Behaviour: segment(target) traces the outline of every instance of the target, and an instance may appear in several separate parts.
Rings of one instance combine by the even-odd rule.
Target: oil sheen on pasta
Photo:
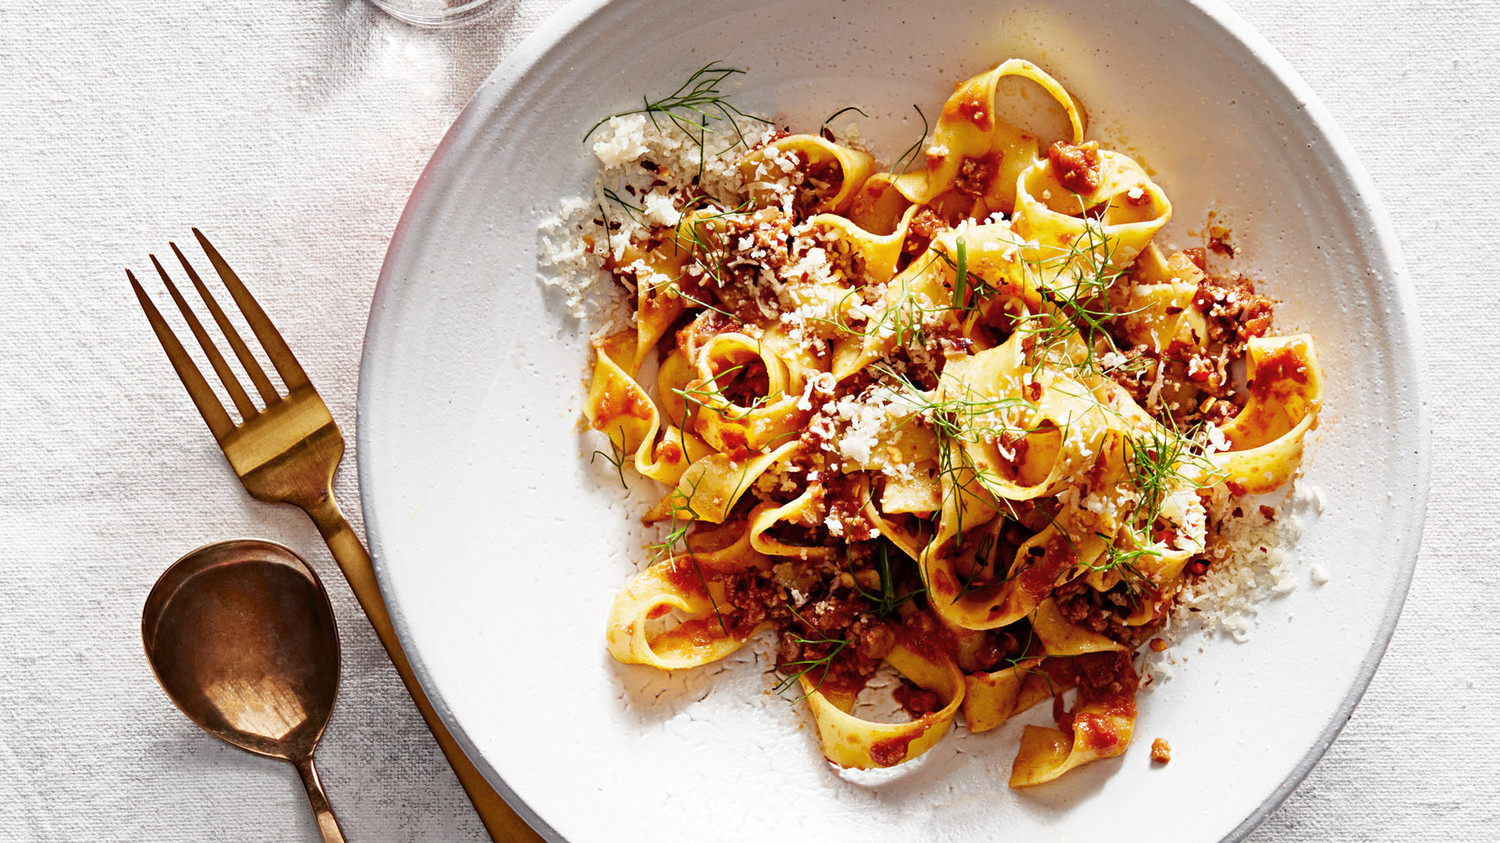
[[[985,731],[1050,698],[1056,728],[1025,727],[1009,784],[1032,786],[1128,748],[1136,720],[1136,649],[1158,632],[1185,586],[1225,557],[1218,529],[1250,496],[1283,488],[1299,468],[1305,435],[1316,424],[1321,392],[1312,338],[1272,335],[1272,304],[1247,281],[1209,273],[1203,249],[1166,254],[1154,239],[1173,211],[1168,197],[1135,160],[1088,141],[1083,111],[1062,86],[1032,63],[1014,59],[958,85],[924,144],[896,171],[882,171],[856,141],[740,125],[725,152],[699,142],[697,172],[665,151],[692,145],[691,133],[638,116],[595,150],[620,176],[578,237],[581,249],[629,295],[631,316],[600,336],[586,414],[621,464],[662,485],[660,502],[642,515],[666,535],[614,602],[607,624],[607,648],[619,661],[682,670],[721,659],[761,633],[775,635],[778,678],[811,709],[826,758],[846,768],[891,767],[921,755],[943,738],[960,713],[968,730]],[[1063,137],[1040,137],[995,116],[996,84],[1008,76],[1039,86],[1067,118]],[[911,718],[879,723],[860,715],[855,698],[882,665],[900,673],[895,697]]]

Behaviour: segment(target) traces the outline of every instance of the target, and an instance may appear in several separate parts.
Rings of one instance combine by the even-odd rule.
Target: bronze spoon
[[[333,613],[322,584],[307,564],[282,545],[256,540],[235,540],[204,546],[176,561],[157,581],[146,601],[141,622],[144,647],[154,673],[169,697],[193,722],[221,740],[254,753],[291,762],[299,772],[326,843],[344,843],[344,837],[313,764],[313,751],[329,720],[339,683],[340,651]]]

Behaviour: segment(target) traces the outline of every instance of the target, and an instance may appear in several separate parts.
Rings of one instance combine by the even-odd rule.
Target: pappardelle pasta
[[[1203,250],[1165,251],[1155,239],[1173,212],[1169,198],[1137,161],[1087,138],[1084,111],[1063,86],[1031,62],[1013,59],[958,85],[926,138],[887,171],[854,138],[782,132],[726,105],[716,86],[736,72],[711,64],[670,97],[603,125],[593,147],[608,171],[579,248],[629,296],[629,317],[600,335],[585,411],[616,463],[663,485],[644,520],[664,526],[647,564],[618,594],[607,620],[607,649],[619,661],[678,671],[718,661],[764,631],[775,635],[779,689],[806,701],[828,760],[845,768],[893,767],[929,751],[960,717],[970,731],[990,730],[1037,703],[1054,698],[1054,727],[1025,726],[1009,784],[1029,787],[1127,749],[1135,727],[1138,676],[1133,653],[1161,629],[1186,585],[1225,557],[1218,530],[1246,497],[1283,488],[1299,469],[1305,436],[1317,422],[1321,390],[1312,338],[1272,335],[1272,303],[1245,280],[1209,272]],[[1010,76],[1041,90],[1067,129],[1055,139],[999,119],[996,89]],[[899,674],[893,695],[910,719],[878,723],[860,707],[861,692],[882,668]]]

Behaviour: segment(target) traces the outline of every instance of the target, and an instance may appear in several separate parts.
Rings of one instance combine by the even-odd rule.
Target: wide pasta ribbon
[[[688,466],[675,488],[670,491],[642,519],[648,522],[672,519],[680,521],[699,521],[716,524],[725,521],[736,503],[748,492],[756,480],[776,463],[790,455],[799,445],[795,440],[766,453],[737,459],[722,453],[711,453]]]
[[[592,427],[607,434],[615,450],[631,456],[655,433],[659,423],[658,411],[646,390],[636,381],[634,375],[636,367],[634,362],[636,335],[634,331],[623,331],[595,343],[596,360],[592,382],[585,406],[585,414]]]
[[[900,347],[909,347],[931,332],[950,332],[963,335],[982,349],[989,344],[972,333],[973,313],[965,308],[973,294],[976,282],[984,284],[988,306],[1031,312],[1042,305],[1028,278],[1023,258],[1024,243],[1005,222],[970,227],[962,232],[947,231],[937,234],[925,251],[886,284],[866,323],[836,342],[832,370],[836,378],[842,381]],[[962,241],[965,255],[965,277],[959,280],[957,255]]]
[[[1128,653],[1101,653],[1079,657],[1075,662],[1094,658],[1093,664],[1081,664],[1077,670],[1087,673],[1099,666],[1109,670],[1113,687],[1101,687],[1080,678],[1078,704],[1073,711],[1059,718],[1062,728],[1056,729],[1027,725],[1024,730],[1009,782],[1014,789],[1052,781],[1070,770],[1096,760],[1118,756],[1127,749],[1132,738],[1136,714],[1135,693],[1138,681]]]
[[[609,653],[622,663],[647,665],[661,669],[682,669],[709,663],[731,654],[769,623],[764,623],[736,634],[724,619],[720,608],[725,602],[725,588],[715,575],[769,566],[770,561],[752,548],[745,524],[729,526],[729,532],[739,537],[718,550],[688,550],[653,565],[636,575],[615,598],[607,620],[606,640]]]
[[[966,690],[962,710],[968,731],[977,733],[991,730],[1003,724],[1006,720],[1063,691],[1068,686],[1045,669],[1047,662],[1043,657],[1026,658],[1006,668],[994,671],[965,674],[964,681]]]
[[[1170,283],[1133,285],[1125,296],[1120,308],[1123,332],[1133,343],[1146,346],[1156,353],[1166,352],[1175,342],[1201,349],[1206,346],[1209,336],[1205,315],[1193,304],[1199,288],[1197,283],[1185,281],[1174,281]]]
[[[937,695],[944,708],[903,723],[880,723],[862,719],[850,713],[853,701],[848,695],[826,695],[819,690],[819,684],[805,674],[799,678],[808,704],[817,724],[823,753],[828,760],[842,767],[862,769],[890,767],[915,758],[929,750],[947,733],[962,702],[964,694],[963,676],[951,657],[911,641],[901,640],[895,646],[885,661],[917,685]]]
[[[879,505],[872,498],[867,481],[860,489],[860,497],[863,501],[862,514],[878,530],[879,534],[913,560],[919,560],[923,549],[930,541],[930,530],[922,519],[903,518],[903,513],[888,508],[888,499],[891,493],[891,484],[888,479],[884,494]]]
[[[1131,265],[1171,217],[1171,205],[1165,194],[1135,161],[1119,153],[1099,151],[1099,184],[1087,193],[1077,193],[1063,186],[1049,160],[1041,160],[1026,170],[1018,181],[1014,220],[1016,233],[1035,242],[1032,255],[1040,285],[1071,296],[1083,281],[1098,281],[1101,273],[1122,272]]]
[[[1072,97],[1055,79],[1030,62],[1020,59],[1009,59],[992,70],[961,83],[944,106],[933,133],[933,141],[926,149],[924,170],[895,177],[894,185],[909,202],[924,206],[958,185],[963,177],[974,196],[988,195],[991,211],[1009,213],[1007,183],[1014,186],[1019,173],[1036,161],[1036,136],[997,120],[995,113],[995,90],[1000,79],[1013,76],[1030,80],[1043,88],[1062,108],[1068,120],[1072,142],[1081,143],[1084,136],[1084,115]]]
[[[627,365],[622,357],[616,360],[633,375],[673,322],[685,309],[679,282],[685,264],[692,255],[692,248],[678,235],[669,243],[648,251],[633,243],[622,244],[618,258],[612,257],[607,265],[613,270],[633,276],[636,289],[636,340],[634,354]]]
[[[1303,334],[1283,337],[1250,339],[1247,350],[1247,371],[1250,399],[1235,419],[1222,429],[1230,450],[1212,456],[1213,463],[1225,481],[1248,493],[1271,492],[1290,479],[1300,465],[1305,435],[1316,425],[1322,392],[1314,345],[1310,336]]]
[[[962,709],[968,730],[978,732],[990,730],[1037,703],[1061,693],[1076,684],[1072,671],[1066,668],[1069,658],[1091,653],[1127,651],[1123,645],[1066,620],[1057,608],[1054,600],[1050,598],[1041,602],[1031,616],[1031,624],[1040,653],[1033,647],[1032,654],[1000,670],[968,673],[964,676],[966,692]]]
[[[679,427],[670,425],[663,430],[660,411],[651,397],[635,378],[630,367],[635,351],[635,332],[623,331],[596,343],[596,361],[590,393],[585,404],[585,414],[593,428],[606,432],[619,460],[633,457],[634,466],[641,475],[666,483],[677,483],[691,462],[706,457],[711,450],[699,437]],[[685,412],[675,406],[668,409],[678,409],[678,418],[685,418]]]
[[[699,406],[694,427],[704,441],[720,452],[736,455],[760,451],[775,443],[782,443],[799,431],[810,413],[798,406],[802,373],[798,371],[796,380],[790,378],[787,363],[758,340],[738,332],[717,334],[706,341],[697,353],[695,363],[698,377],[679,392],[689,402]],[[736,403],[727,396],[730,384],[749,379],[752,367],[763,373],[766,385],[749,390],[755,393],[748,404]]]
[[[1048,656],[1075,656],[1097,652],[1124,652],[1127,648],[1114,640],[1073,623],[1064,618],[1054,599],[1048,598],[1040,603],[1031,618],[1033,630]]]
[[[1002,345],[949,365],[940,383],[936,412],[947,412],[955,422],[942,479],[943,505],[937,533],[921,557],[921,571],[934,609],[947,621],[966,629],[994,629],[1028,616],[1067,573],[1092,566],[1108,549],[1110,535],[1097,529],[1071,531],[1058,520],[1023,543],[1002,570],[996,558],[1000,551],[991,522],[1012,504],[1054,494],[1060,478],[1094,465],[1107,431],[1126,422],[1123,415],[1104,412],[1083,383],[1051,372],[1039,378],[1026,363],[1019,333]]]
[[[824,489],[821,484],[813,483],[801,494],[785,504],[763,503],[754,508],[749,515],[749,533],[752,546],[759,552],[768,556],[793,557],[804,560],[821,560],[831,558],[834,550],[819,544],[799,544],[773,536],[770,532],[780,524],[806,528],[819,524],[822,520]]]
[[[909,208],[898,217],[889,233],[877,234],[860,226],[849,218],[832,214],[821,214],[809,221],[818,231],[825,232],[847,247],[850,254],[856,256],[863,271],[862,278],[872,285],[884,285],[895,275],[902,250],[915,208]]]
[[[804,173],[809,191],[816,200],[807,210],[809,214],[836,213],[846,210],[874,169],[874,159],[869,153],[838,144],[815,135],[797,134],[781,138],[750,153],[741,163],[740,169],[752,201],[758,207],[774,206],[780,192],[775,184],[798,172]]]

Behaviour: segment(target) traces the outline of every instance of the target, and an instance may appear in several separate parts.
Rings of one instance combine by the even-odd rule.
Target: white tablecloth
[[[278,841],[319,839],[290,768],[224,746],[188,724],[154,683],[140,649],[139,612],[146,592],[167,563],[195,545],[242,534],[280,540],[304,552],[330,585],[346,656],[339,706],[318,755],[325,782],[352,841],[483,840],[482,830],[309,522],[297,511],[256,503],[242,492],[169,369],[126,286],[123,267],[151,272],[147,256],[203,227],[251,282],[347,432],[352,433],[362,329],[387,241],[418,173],[451,120],[494,65],[558,3],[532,0],[466,29],[441,33],[409,29],[356,0],[4,0],[0,12],[0,518],[0,840]],[[1320,94],[1350,137],[1391,210],[1417,285],[1434,389],[1434,480],[1425,543],[1404,616],[1368,694],[1322,763],[1253,840],[1489,840],[1500,826],[1500,773],[1492,732],[1500,710],[1500,629],[1493,619],[1500,583],[1492,508],[1499,495],[1493,415],[1500,397],[1490,358],[1500,341],[1500,202],[1500,4],[1483,0],[1361,0],[1349,3],[1232,0],[1231,5],[1260,28]],[[349,459],[336,488],[356,524],[359,500]]]

